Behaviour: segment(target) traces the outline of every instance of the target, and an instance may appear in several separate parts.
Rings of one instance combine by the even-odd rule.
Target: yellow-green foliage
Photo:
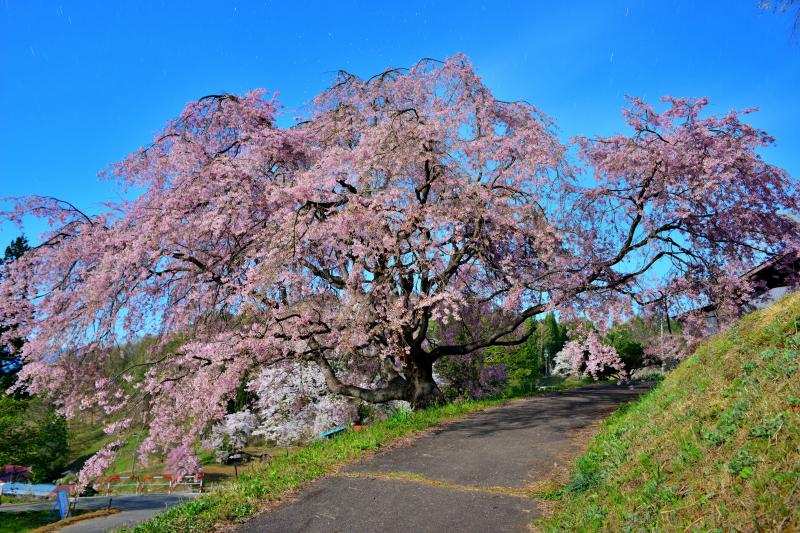
[[[554,515],[536,525],[547,531],[605,530],[612,531],[727,531],[731,530],[758,531],[795,530],[800,526],[800,383],[797,378],[800,360],[800,293],[795,293],[767,309],[748,315],[725,333],[707,341],[656,388],[636,402],[623,407],[604,423],[603,428],[577,463],[570,484],[554,496],[557,500]]]

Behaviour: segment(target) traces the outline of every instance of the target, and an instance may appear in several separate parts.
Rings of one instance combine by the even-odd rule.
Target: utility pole
[[[548,348],[544,348],[543,355],[545,359],[546,365],[546,372],[549,377],[551,374],[549,350]]]
[[[543,356],[543,340],[542,335],[538,335],[539,339],[539,349],[538,353]],[[545,375],[549,377],[549,366],[545,358]]]

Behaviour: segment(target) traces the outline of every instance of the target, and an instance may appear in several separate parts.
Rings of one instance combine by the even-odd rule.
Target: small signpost
[[[234,465],[235,477],[238,478],[238,465],[242,464],[243,458],[243,454],[239,452],[240,453],[235,453],[228,456],[227,463]]]

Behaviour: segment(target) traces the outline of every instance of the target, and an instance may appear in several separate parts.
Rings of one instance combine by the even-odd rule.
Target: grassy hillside
[[[712,531],[716,530],[789,531],[800,529],[800,384],[798,377],[800,354],[800,293],[796,293],[764,310],[751,314],[740,321],[729,331],[706,342],[656,388],[636,402],[623,407],[607,421],[576,465],[569,485],[551,496],[557,499],[554,514],[536,525],[547,531],[602,530],[618,531],[663,530]]]

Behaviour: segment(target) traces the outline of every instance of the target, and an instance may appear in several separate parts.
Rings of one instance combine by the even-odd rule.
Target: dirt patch
[[[73,524],[86,520],[112,515],[121,512],[118,508],[113,508],[93,511],[70,517],[36,529],[30,533],[46,533],[58,531],[60,529]]]

